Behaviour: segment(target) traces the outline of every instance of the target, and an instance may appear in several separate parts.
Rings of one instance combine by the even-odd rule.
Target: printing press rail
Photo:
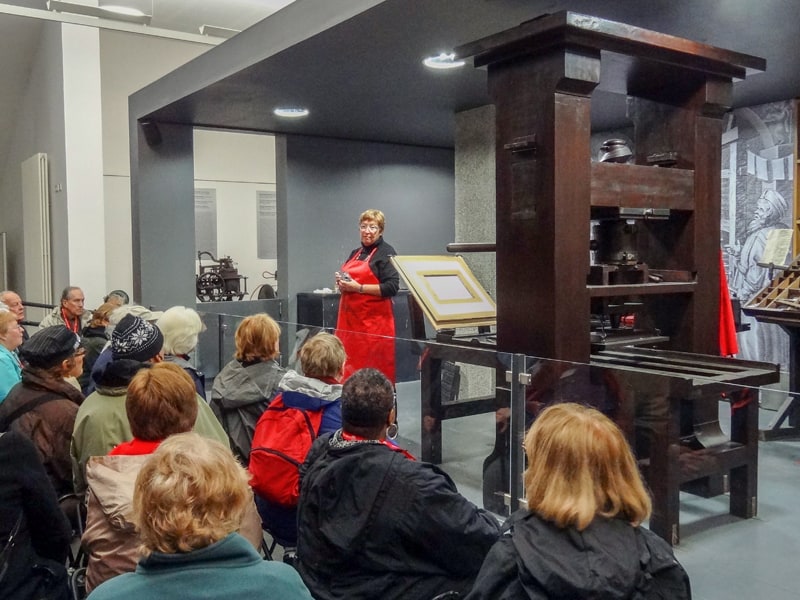
[[[730,491],[730,514],[743,518],[755,517],[757,509],[758,425],[758,387],[779,381],[779,365],[687,353],[628,347],[592,353],[591,364],[614,372],[624,391],[617,422],[636,449],[640,466],[653,495],[653,510],[649,528],[674,545],[679,542],[679,492],[683,490],[707,497]],[[717,420],[697,424],[691,417],[692,408],[727,400],[732,406],[730,438],[723,433]]]

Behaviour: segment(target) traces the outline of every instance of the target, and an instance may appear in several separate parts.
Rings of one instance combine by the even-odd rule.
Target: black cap
[[[80,344],[80,337],[63,325],[57,325],[40,330],[34,333],[19,349],[20,358],[30,366],[40,368],[50,368],[58,365],[64,360],[74,355]]]

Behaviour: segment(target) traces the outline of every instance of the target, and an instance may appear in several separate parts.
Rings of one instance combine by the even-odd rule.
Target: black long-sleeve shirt
[[[365,260],[377,245],[377,250],[370,260],[369,267],[378,280],[380,285],[381,297],[388,297],[395,296],[399,289],[399,275],[395,268],[389,259],[396,254],[395,249],[380,237],[375,244],[368,246],[362,246],[350,252],[347,258],[348,261],[359,249],[358,260]]]

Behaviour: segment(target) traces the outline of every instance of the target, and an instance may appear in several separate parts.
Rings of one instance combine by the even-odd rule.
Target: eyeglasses
[[[363,224],[359,226],[360,231],[368,231],[372,233],[378,232],[379,231],[379,227],[375,225],[367,225]]]

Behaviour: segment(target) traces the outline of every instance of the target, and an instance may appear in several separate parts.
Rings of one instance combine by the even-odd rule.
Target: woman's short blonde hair
[[[228,447],[217,441],[204,438],[193,432],[176,434],[166,439],[146,462],[137,476],[133,499],[134,520],[145,552],[182,553],[206,547],[238,530],[249,503],[254,501],[248,482],[248,474],[236,460]]]
[[[328,377],[337,377],[341,374],[346,358],[344,347],[339,338],[329,333],[321,332],[310,339],[300,348],[299,356],[304,376],[317,378]]]
[[[385,222],[385,217],[381,210],[374,209],[368,209],[361,213],[359,220],[359,224],[360,224],[367,220],[375,222],[378,226],[380,230],[380,232],[384,232]]]
[[[13,312],[7,311],[0,311],[0,335],[4,335],[8,333],[11,326],[18,326],[18,323],[16,317]]]
[[[235,334],[235,341],[236,351],[234,356],[238,361],[249,362],[264,361],[272,359],[279,355],[278,344],[281,331],[280,327],[268,314],[260,313],[245,318],[238,327]]]
[[[596,516],[621,517],[636,526],[649,517],[651,510],[651,500],[645,488],[630,448],[621,431],[610,419],[595,409],[572,403],[552,405],[541,412],[525,437],[525,449],[529,465],[524,473],[524,482],[529,510],[561,527],[575,527],[579,530],[585,529]]]
[[[173,306],[164,312],[162,316],[157,320],[156,324],[164,336],[163,353],[169,355],[186,355],[195,349],[198,343],[199,334],[204,330],[204,326],[196,310],[180,306]]]

